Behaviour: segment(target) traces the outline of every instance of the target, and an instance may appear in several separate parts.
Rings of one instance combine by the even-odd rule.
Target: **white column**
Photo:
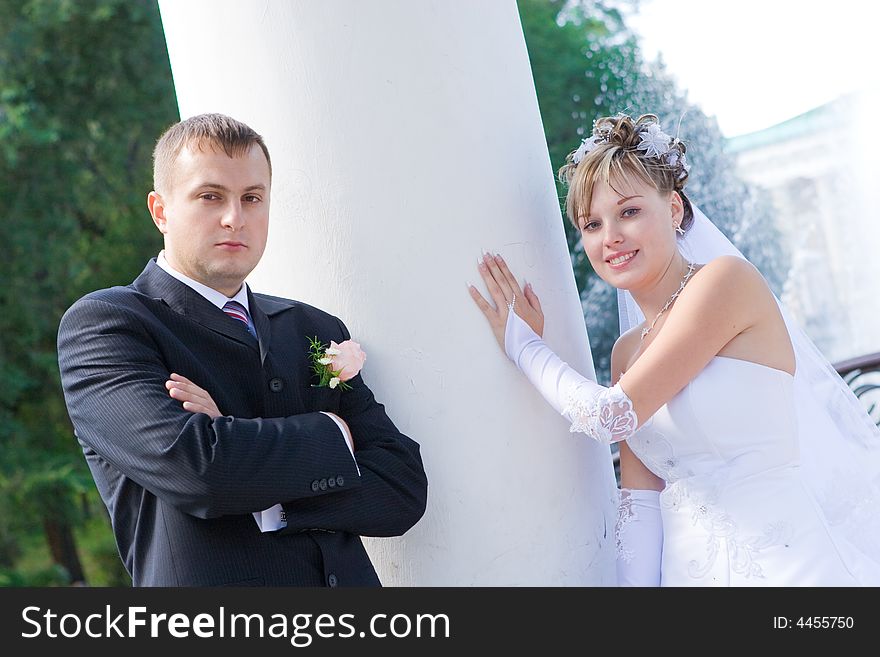
[[[274,163],[269,249],[249,281],[255,290],[298,299],[339,315],[368,353],[364,377],[399,428],[420,443],[429,482],[429,504],[424,519],[403,537],[365,541],[385,585],[614,585],[614,482],[609,449],[568,432],[567,424],[546,405],[498,348],[485,321],[467,294],[466,282],[480,283],[475,266],[482,247],[501,251],[519,276],[532,282],[542,299],[547,318],[546,338],[562,357],[585,373],[593,372],[588,342],[568,254],[526,50],[515,1],[343,0],[315,2],[211,0],[172,0],[159,2],[182,116],[221,111],[249,124],[265,137]]]

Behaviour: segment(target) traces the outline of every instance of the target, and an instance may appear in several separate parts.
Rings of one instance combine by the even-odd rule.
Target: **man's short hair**
[[[161,194],[167,192],[173,183],[172,176],[176,159],[185,146],[195,150],[220,149],[231,158],[245,155],[254,144],[258,144],[266,157],[271,177],[271,162],[268,150],[262,137],[249,126],[226,115],[215,113],[209,113],[191,117],[175,124],[166,130],[158,140],[153,152],[153,167],[154,189]]]

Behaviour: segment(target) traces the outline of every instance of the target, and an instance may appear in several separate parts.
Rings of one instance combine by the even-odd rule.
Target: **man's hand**
[[[213,419],[222,415],[209,393],[182,375],[172,373],[165,385],[173,399],[180,401],[184,410],[194,413],[203,413],[208,415]]]

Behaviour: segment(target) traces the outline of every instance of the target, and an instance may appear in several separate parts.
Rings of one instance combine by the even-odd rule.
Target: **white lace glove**
[[[505,329],[505,351],[510,358],[551,405],[571,422],[570,432],[582,432],[601,442],[608,444],[627,439],[636,431],[639,423],[631,401],[619,385],[607,388],[585,378],[556,356],[536,333],[514,312],[509,312]]]
[[[618,585],[624,587],[660,587],[663,532],[659,501],[660,492],[652,490],[633,490],[624,488],[620,490],[620,498],[616,531]]]

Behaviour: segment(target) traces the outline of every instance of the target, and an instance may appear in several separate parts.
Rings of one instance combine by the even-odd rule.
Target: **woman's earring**
[[[676,225],[678,226],[675,226],[675,231],[680,235],[684,235],[685,231],[682,229],[680,225]]]

